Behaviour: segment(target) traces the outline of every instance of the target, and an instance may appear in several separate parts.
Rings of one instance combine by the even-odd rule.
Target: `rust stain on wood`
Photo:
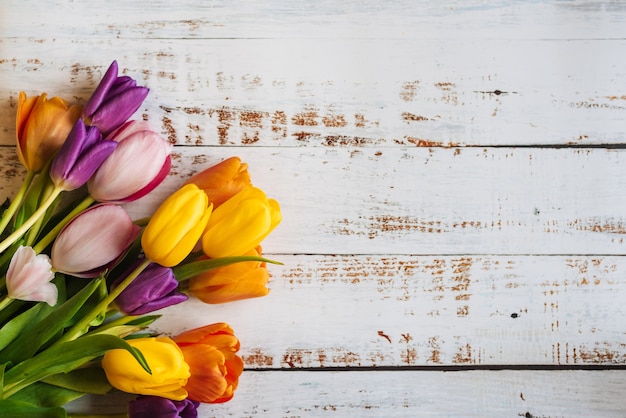
[[[407,102],[411,101],[415,99],[418,87],[420,82],[416,80],[417,81],[405,82],[403,85],[401,89],[400,94],[401,99]]]
[[[568,223],[568,227],[581,231],[618,234],[626,234],[626,226],[621,219],[605,218],[590,218],[585,220],[577,219]]]
[[[342,115],[326,115],[322,118],[323,126],[336,128],[337,127],[344,127],[348,124],[345,119],[346,118]]]
[[[452,363],[457,364],[471,364],[475,363],[475,362],[472,356],[472,348],[470,344],[466,344],[459,347],[452,360]]]
[[[380,330],[377,332],[378,336],[379,336],[385,339],[390,343],[392,343],[390,337],[381,330]]]
[[[260,348],[250,349],[249,353],[241,356],[246,366],[267,367],[273,366],[274,360],[272,356],[266,355],[263,352]]]
[[[292,117],[292,121],[295,125],[302,126],[316,126],[320,123],[316,120],[319,116],[315,110],[311,110],[303,112],[297,114]]]
[[[431,119],[429,118],[424,116],[418,115],[408,112],[403,112],[402,114],[402,118],[404,121],[411,122],[417,122],[428,121]]]

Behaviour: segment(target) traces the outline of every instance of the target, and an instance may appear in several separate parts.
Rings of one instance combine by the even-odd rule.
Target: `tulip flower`
[[[17,143],[17,153],[20,160],[27,170],[37,173],[49,162],[64,142],[76,121],[80,117],[81,109],[79,105],[72,105],[57,96],[47,100],[46,93],[28,98],[24,92],[19,92],[16,123]]]
[[[180,401],[174,401],[169,399],[153,396],[141,396],[136,399],[128,403],[128,418],[197,418],[197,409],[200,403],[187,399]]]
[[[56,305],[58,294],[58,290],[56,286],[49,282],[54,278],[54,274],[51,269],[50,260],[48,256],[43,254],[37,255],[31,247],[20,246],[14,254],[10,262],[8,270],[6,274],[6,282],[8,297],[12,299],[17,299],[27,301],[43,301],[52,306]]]
[[[117,146],[117,142],[108,140],[102,140],[99,131],[94,127],[86,127],[80,118],[74,126],[67,139],[53,160],[50,169],[50,176],[56,186],[67,191],[74,190],[84,185],[95,172],[105,159],[112,153]]]
[[[128,202],[138,199],[151,191],[163,181],[167,175],[171,166],[171,160],[170,153],[172,146],[149,128],[145,122],[130,121],[117,130],[110,138],[119,143],[117,147],[100,166],[88,183],[88,189],[90,194],[95,200],[103,202]]]
[[[188,392],[189,399],[205,403],[219,403],[228,401],[232,398],[237,387],[239,377],[243,371],[243,361],[235,354],[240,348],[239,341],[228,324],[222,323],[217,323],[188,331],[174,337],[174,341],[179,345],[190,368],[191,374],[185,387]]]
[[[160,205],[151,218],[142,235],[142,247],[147,258],[165,267],[171,267],[177,265],[192,251],[199,239],[210,217],[212,208],[208,203],[208,199],[205,193],[192,183],[184,186],[172,194]]]
[[[229,302],[244,299],[264,296],[269,293],[269,289],[265,288],[269,277],[265,262],[253,261],[245,261],[209,270],[194,277],[189,280],[189,291],[196,297],[206,303],[212,304]],[[261,251],[260,246],[242,255],[247,256],[261,256]]]
[[[131,116],[135,113],[146,97],[149,91],[148,88],[136,85],[136,81],[127,76],[118,76],[118,66],[116,61],[113,61],[96,89],[84,107],[82,113],[82,117],[87,125],[96,126],[105,137],[120,126]]]
[[[186,301],[189,298],[184,294],[177,291],[178,282],[170,268],[151,263],[127,286],[115,300],[118,309],[128,315],[142,315],[160,309]],[[141,259],[111,285],[113,289],[129,274],[134,271],[137,265],[141,264]]]
[[[186,185],[190,183],[195,184],[207,194],[209,200],[216,208],[230,198],[252,184],[250,178],[246,163],[242,163],[239,157],[231,157],[193,176],[186,181]]]
[[[241,255],[250,249],[258,246],[261,242],[278,224],[282,219],[278,202],[273,199],[268,199],[261,189],[254,187],[248,187],[238,193],[214,210],[202,238],[202,247],[205,254],[212,258]]]
[[[123,255],[131,243],[140,234],[140,227],[134,224],[124,209],[114,204],[102,204],[91,207],[74,218],[62,229],[54,242],[51,252],[52,265],[55,270],[79,277],[89,278],[98,276],[101,272],[115,264]]]
[[[157,396],[177,401],[181,401],[187,397],[188,393],[184,388],[190,376],[189,367],[185,361],[182,351],[173,340],[167,337],[134,338],[127,341],[133,347],[140,350],[150,367],[152,374],[148,373],[126,349],[113,349],[106,352],[103,358],[102,363],[107,379],[112,386],[122,391],[135,394]]]

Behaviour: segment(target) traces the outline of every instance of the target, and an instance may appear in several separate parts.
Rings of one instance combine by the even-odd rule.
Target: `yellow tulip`
[[[179,189],[167,198],[154,213],[144,231],[142,238],[142,247],[147,258],[165,267],[172,267],[180,263],[193,249],[199,240],[211,215],[212,208],[209,204],[206,194],[195,185],[189,184]]]
[[[214,304],[219,303],[224,303],[244,299],[265,296],[270,292],[266,287],[269,277],[265,262],[253,261],[246,261],[233,264],[207,271],[189,280],[189,291],[196,297],[206,303]],[[261,251],[260,246],[243,254],[244,256],[261,256]]]
[[[123,349],[116,349],[110,350],[103,356],[102,365],[109,382],[112,386],[124,392],[136,394],[157,396],[178,401],[185,399],[188,394],[184,388],[190,376],[189,365],[185,362],[183,353],[176,343],[168,337],[155,337],[153,338],[141,338],[128,340],[129,344],[141,351],[151,369],[152,375],[145,371],[128,351]]]
[[[216,208],[230,198],[245,188],[251,185],[250,175],[247,169],[247,164],[241,162],[240,157],[231,157],[193,176],[187,180],[186,184],[195,184],[206,193],[210,201]]]
[[[261,189],[250,186],[235,195],[217,208],[211,216],[202,239],[203,253],[212,258],[241,255],[250,249],[258,246],[261,242],[280,222],[282,218],[278,202],[273,199],[268,199]]]
[[[47,164],[62,145],[81,113],[81,106],[73,105],[58,97],[47,99],[46,93],[28,98],[24,92],[20,92],[18,98],[18,104],[16,122],[17,146],[18,157],[27,170],[37,173]]]

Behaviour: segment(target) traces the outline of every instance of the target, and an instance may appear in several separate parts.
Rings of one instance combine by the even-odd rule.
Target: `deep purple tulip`
[[[197,418],[197,409],[200,403],[186,399],[179,401],[175,401],[164,398],[153,396],[141,396],[128,403],[128,414],[129,418]]]
[[[82,120],[78,119],[62,146],[54,158],[50,170],[50,175],[55,185],[67,191],[76,189],[84,185],[100,166],[107,157],[114,151],[118,144],[117,142],[109,140],[103,140],[101,135],[97,128],[93,127],[86,127]]]
[[[163,267],[155,263],[152,263],[147,266],[116,299],[115,302],[119,310],[129,315],[140,315],[155,311],[160,309],[186,301],[189,298],[184,294],[177,291],[178,282],[173,273],[171,268]],[[112,284],[113,288],[132,272],[142,261],[134,265]]]
[[[149,89],[142,86],[137,86],[136,81],[130,77],[126,76],[118,76],[118,65],[116,61],[113,61],[96,89],[86,104],[83,109],[82,116],[86,123],[97,127],[104,137],[123,124],[128,118],[134,114],[147,96]]]

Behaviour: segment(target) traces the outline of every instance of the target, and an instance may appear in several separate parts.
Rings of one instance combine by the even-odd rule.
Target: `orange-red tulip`
[[[24,92],[20,92],[18,98],[18,104],[16,122],[17,146],[18,157],[27,170],[37,173],[48,163],[62,145],[81,113],[81,106],[73,105],[58,97],[48,99],[45,93],[39,96],[27,97]]]
[[[237,387],[239,377],[243,371],[243,361],[235,353],[239,350],[240,344],[229,325],[224,323],[217,323],[185,332],[173,338],[184,354],[185,362],[189,365],[191,374],[185,387],[188,393],[188,399],[204,403],[219,403],[228,401],[232,398]]]
[[[265,262],[253,261],[246,261],[233,264],[207,271],[189,280],[189,291],[199,299],[206,303],[216,304],[251,298],[264,296],[268,294],[270,290],[266,287],[269,276]],[[242,255],[249,256],[261,256],[261,248],[258,247]]]
[[[190,183],[195,184],[207,194],[209,201],[213,204],[215,208],[251,184],[250,176],[247,167],[247,163],[242,163],[239,157],[231,157],[193,176],[187,180],[186,184]]]

